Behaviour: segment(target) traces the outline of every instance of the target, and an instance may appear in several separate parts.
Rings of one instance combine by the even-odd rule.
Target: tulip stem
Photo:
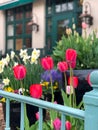
[[[53,89],[52,76],[50,71],[50,77],[51,89],[52,97],[51,102],[54,102],[54,93]]]
[[[64,72],[65,84],[65,93],[66,91],[67,81],[66,77],[66,73]]]
[[[21,79],[20,82],[22,90],[22,94],[24,95],[23,83]]]

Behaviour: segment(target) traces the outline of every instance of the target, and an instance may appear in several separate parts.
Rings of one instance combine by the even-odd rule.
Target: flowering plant
[[[67,61],[64,61],[58,62],[57,66],[57,70],[64,73],[65,83],[63,90],[61,87],[62,96],[63,100],[65,106],[67,106],[75,108],[82,108],[81,106],[83,105],[81,101],[81,103],[77,105],[76,101],[75,90],[77,88],[78,84],[78,77],[75,77],[73,74],[73,69],[75,68],[76,64],[77,54],[76,50],[72,49],[68,49],[65,54],[66,60]],[[54,76],[52,75],[54,71],[53,69],[54,65],[54,61],[53,61],[52,57],[44,57],[43,59],[42,57],[41,63],[42,67],[46,70],[43,76],[44,80],[48,81],[50,84],[51,98],[51,102],[54,103],[59,103],[55,100],[54,95],[54,90],[53,86]],[[50,130],[60,130],[61,128],[61,118],[60,113],[57,112],[53,110],[49,110],[48,112],[48,116],[49,116],[43,123],[43,130],[45,129]],[[66,130],[74,130],[83,129],[83,122],[77,119],[71,117],[67,117],[67,121],[65,123]],[[68,67],[70,70],[70,76],[67,82],[66,73],[67,69],[68,71]],[[38,122],[37,122],[30,127],[36,129],[38,128]],[[39,119],[39,115],[40,114],[36,113],[36,118]],[[28,125],[25,126],[29,126],[29,123]],[[81,129],[80,127],[81,125]]]
[[[13,92],[21,94],[24,93],[26,95],[30,94],[29,93],[29,89],[30,85],[38,83],[37,84],[41,83],[40,82],[40,77],[43,70],[40,63],[40,50],[34,49],[31,54],[32,55],[28,55],[27,49],[23,50],[22,48],[19,53],[19,55],[16,55],[14,51],[11,51],[11,53],[6,55],[6,57],[1,59],[0,62],[0,73],[2,80],[2,81],[4,88],[3,88],[4,90]]]
[[[15,55],[16,54],[12,51],[10,55],[6,54],[8,55],[3,59],[3,57],[0,62],[0,71],[4,85],[4,90],[7,91],[18,93],[20,93],[24,95],[29,95],[33,97],[34,98],[42,98],[43,92],[44,94],[50,92],[51,96],[51,102],[54,103],[58,103],[55,98],[54,92],[57,90],[61,90],[64,105],[76,108],[80,108],[81,106],[81,102],[78,106],[76,102],[75,89],[77,88],[78,84],[78,78],[73,76],[73,70],[76,66],[77,53],[76,50],[70,48],[68,49],[67,49],[65,54],[66,60],[60,61],[57,65],[57,69],[54,69],[54,63],[53,58],[49,56],[45,57],[39,60],[40,53],[39,50],[34,49],[30,57],[27,53],[27,50],[20,50],[19,56]],[[47,130],[60,130],[61,128],[61,118],[60,113],[57,112],[53,110],[49,110],[48,112],[49,116],[43,124],[44,129]],[[67,130],[74,130],[79,129],[78,126],[81,125],[81,122],[71,117],[67,117],[67,121],[65,122],[65,126]],[[33,128],[33,129],[37,129],[38,123],[39,122],[37,122],[31,126],[29,126],[29,124],[27,116],[26,109],[25,110],[25,129],[29,130]],[[67,82],[66,73],[67,69],[68,71],[68,67],[70,70],[70,76]],[[65,84],[62,88],[62,73],[64,73]],[[36,114],[37,116],[37,120],[38,118],[38,114]],[[19,61],[18,62],[18,63],[15,62]]]

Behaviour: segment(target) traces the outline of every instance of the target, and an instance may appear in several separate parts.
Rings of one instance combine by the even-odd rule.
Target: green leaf
[[[68,95],[62,90],[61,91],[62,95],[64,104],[66,106],[70,106],[70,103]]]

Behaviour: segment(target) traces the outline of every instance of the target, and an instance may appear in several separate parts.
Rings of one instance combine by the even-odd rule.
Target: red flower
[[[71,126],[72,127],[70,122],[68,121],[67,120],[65,124],[66,130],[71,130]]]
[[[26,67],[23,65],[17,65],[13,67],[13,69],[14,77],[19,80],[21,80],[25,78],[26,74]]]
[[[61,128],[61,120],[58,118],[56,118],[53,122],[54,130],[60,130]]]
[[[34,98],[41,98],[42,94],[42,86],[39,84],[34,84],[30,86],[30,95]]]
[[[59,62],[57,66],[58,66],[58,69],[62,72],[66,72],[64,71],[68,70],[68,66],[67,62]]]
[[[70,85],[71,79],[72,78],[72,84],[74,88],[77,88],[78,84],[78,77],[73,76],[73,77],[69,77],[68,80],[68,85]]]
[[[42,66],[45,70],[51,70],[52,69],[54,65],[52,57],[44,57],[46,58],[42,58],[41,62]]]
[[[76,64],[77,53],[76,50],[72,49],[67,49],[66,52],[65,57],[66,55],[66,60],[69,66],[69,67],[74,68],[75,68]]]

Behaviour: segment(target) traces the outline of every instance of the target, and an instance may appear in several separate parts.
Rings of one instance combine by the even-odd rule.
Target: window
[[[6,11],[6,50],[7,52],[10,48],[11,49],[15,51],[25,47],[26,48],[31,48],[32,46],[32,29],[29,25],[28,27],[28,22],[31,20],[32,16],[32,4],[28,4],[28,5],[21,6],[16,8],[10,9]]]
[[[51,54],[53,48],[56,44],[57,41],[61,39],[62,35],[66,35],[66,31],[65,31],[67,27],[68,27],[72,28],[72,24],[75,23],[77,28],[76,29],[79,33],[80,35],[81,33],[81,22],[79,20],[79,15],[80,15],[82,11],[82,7],[80,3],[80,0],[47,0],[46,3],[46,43],[47,53],[50,54]]]

